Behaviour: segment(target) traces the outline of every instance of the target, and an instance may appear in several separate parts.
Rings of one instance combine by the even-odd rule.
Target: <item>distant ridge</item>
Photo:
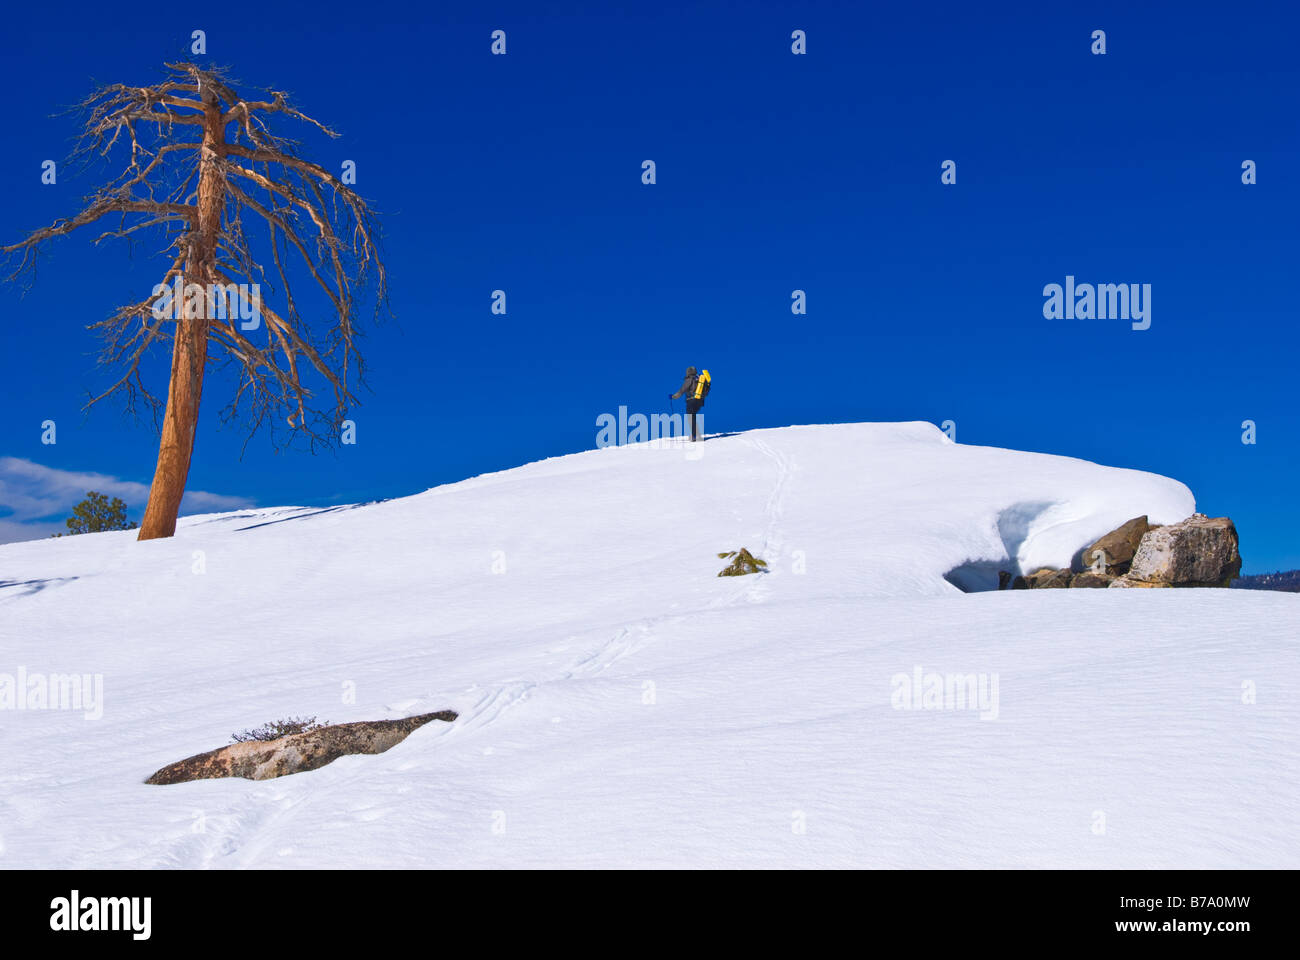
[[[1231,587],[1240,589],[1267,590],[1287,592],[1300,592],[1300,570],[1243,576],[1233,581]]]

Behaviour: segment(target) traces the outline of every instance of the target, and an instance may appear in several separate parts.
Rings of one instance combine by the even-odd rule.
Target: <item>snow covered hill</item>
[[[129,532],[0,546],[0,676],[100,675],[104,702],[90,709],[0,709],[0,867],[695,866],[1300,866],[1299,596],[1239,590],[1063,590],[961,593],[996,583],[996,570],[1067,564],[1076,550],[1136,514],[1171,523],[1195,511],[1190,490],[1166,478],[1071,459],[954,444],[929,423],[789,427],[714,438],[703,444],[607,448],[545,461],[377,504],[245,511],[184,519],[175,539],[137,543]],[[232,732],[295,714],[335,722],[403,716],[450,707],[462,714],[454,724],[429,724],[383,755],[345,757],[320,770],[264,782],[212,780],[161,787],[142,783],[160,765],[227,743]],[[769,562],[770,574],[720,580],[718,553],[744,546]],[[977,701],[926,696],[948,680]]]

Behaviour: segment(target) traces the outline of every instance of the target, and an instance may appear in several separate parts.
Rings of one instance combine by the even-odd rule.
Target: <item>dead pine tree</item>
[[[33,278],[43,243],[94,223],[109,227],[94,240],[136,237],[142,230],[161,237],[169,267],[149,296],[90,326],[104,337],[101,361],[118,371],[111,387],[87,401],[87,407],[121,394],[130,413],[147,408],[161,431],[158,460],[138,539],[173,536],[190,466],[205,376],[210,366],[233,365],[237,381],[222,420],[245,420],[250,436],[267,423],[275,444],[288,425],[287,442],[306,436],[311,449],[334,443],[365,372],[357,346],[358,300],[373,295],[376,313],[387,308],[387,284],[375,214],[355,191],[321,166],[301,156],[301,143],[275,131],[290,121],[305,123],[333,138],[338,134],[293,107],[284,93],[271,90],[255,98],[237,94],[222,71],[179,62],[167,65],[167,79],[148,88],[115,84],[101,88],[79,105],[82,124],[72,158],[83,165],[104,164],[117,173],[85,199],[84,209],[2,249],[11,260],[6,279]],[[165,403],[147,388],[141,361],[171,339],[171,367]],[[231,300],[242,284],[257,292],[258,324],[242,323]],[[182,291],[184,304],[159,310],[160,291]],[[310,284],[301,313],[290,282],[294,275]],[[273,290],[274,308],[263,287]]]

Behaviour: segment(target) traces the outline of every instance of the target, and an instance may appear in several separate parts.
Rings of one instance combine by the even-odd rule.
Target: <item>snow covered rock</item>
[[[1186,520],[1150,531],[1143,536],[1126,577],[1130,580],[1161,584],[1225,587],[1239,574],[1241,565],[1237,532],[1230,518],[1224,517],[1210,519],[1202,514],[1196,514]]]
[[[434,720],[451,721],[458,717],[454,711],[441,711],[396,720],[364,721],[322,727],[268,741],[244,741],[166,765],[145,780],[147,784],[165,785],[204,779],[239,777],[252,780],[264,780],[320,768],[345,755],[383,753],[407,738],[412,731]]]

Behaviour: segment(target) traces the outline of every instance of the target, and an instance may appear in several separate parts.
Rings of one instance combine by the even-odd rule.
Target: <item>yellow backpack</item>
[[[708,370],[704,369],[698,377],[694,393],[694,399],[704,399],[708,394],[711,387],[711,377]]]

